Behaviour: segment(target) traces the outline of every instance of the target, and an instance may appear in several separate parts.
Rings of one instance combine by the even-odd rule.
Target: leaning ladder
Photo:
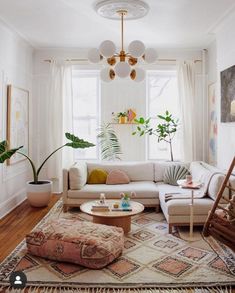
[[[204,226],[203,233],[204,236],[207,236],[211,235],[219,240],[224,243],[235,251],[235,193],[235,189],[229,185],[229,179],[232,173],[235,166],[235,156],[232,161],[228,171],[218,193],[215,201]],[[226,187],[234,194],[228,199],[223,197],[223,193]],[[221,198],[222,198],[228,203],[227,207],[223,206],[219,203]]]

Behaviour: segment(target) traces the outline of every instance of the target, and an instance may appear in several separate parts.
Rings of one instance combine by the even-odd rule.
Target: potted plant
[[[136,131],[132,133],[132,135],[136,135],[137,133],[141,136],[145,135],[143,134],[153,135],[157,136],[158,142],[163,141],[167,142],[169,144],[171,161],[174,161],[172,145],[172,141],[178,129],[179,124],[179,120],[173,118],[169,111],[166,111],[165,114],[161,115],[157,115],[157,117],[163,122],[158,124],[155,128],[150,125],[151,118],[145,119],[142,117],[139,119],[135,119],[135,121],[138,125]]]
[[[117,116],[119,119],[119,123],[121,124],[125,124],[127,121],[127,113],[125,112],[120,112],[116,114],[118,115]]]
[[[69,133],[65,133],[65,137],[70,141],[66,143],[58,148],[46,157],[46,158],[42,163],[37,169],[31,158],[19,150],[24,146],[21,146],[13,149],[9,149],[7,141],[0,142],[0,163],[4,163],[6,160],[11,158],[11,156],[17,153],[25,157],[29,162],[32,168],[33,177],[32,181],[27,182],[27,197],[31,205],[37,207],[42,207],[48,205],[50,199],[52,186],[52,182],[48,180],[39,180],[39,175],[42,168],[51,156],[61,149],[65,147],[71,147],[75,149],[78,148],[87,148],[95,145],[77,137]]]

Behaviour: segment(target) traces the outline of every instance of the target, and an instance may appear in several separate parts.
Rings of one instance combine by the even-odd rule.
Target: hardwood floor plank
[[[42,208],[34,208],[30,206],[27,200],[26,200],[17,207],[2,219],[0,221],[0,262],[2,262],[15,248],[25,237],[26,234],[30,232],[47,213],[60,198],[60,195],[52,195],[52,197],[48,207]]]

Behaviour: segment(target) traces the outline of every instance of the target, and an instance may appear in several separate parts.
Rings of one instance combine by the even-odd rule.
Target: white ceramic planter
[[[29,202],[31,206],[36,207],[43,207],[48,205],[51,197],[52,189],[52,181],[39,181],[39,183],[34,185],[32,181],[28,181],[27,184],[27,197]]]

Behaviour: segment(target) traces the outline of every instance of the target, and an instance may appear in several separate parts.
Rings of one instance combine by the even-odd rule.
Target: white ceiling
[[[110,39],[119,44],[120,36],[120,25],[118,21],[103,18],[96,14],[92,7],[95,0],[0,0],[0,18],[8,25],[16,31],[35,47],[39,48],[74,47],[79,47],[83,48],[92,47],[96,47],[105,39]],[[129,43],[132,39],[141,39],[147,46],[175,48],[201,48],[206,47],[213,38],[213,28],[225,18],[234,7],[235,0],[144,0],[149,4],[150,8],[149,14],[143,18],[138,20],[125,21],[125,41]]]

